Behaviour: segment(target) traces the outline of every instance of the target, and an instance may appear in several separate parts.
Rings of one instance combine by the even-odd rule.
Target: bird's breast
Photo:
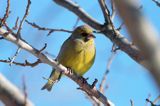
[[[78,72],[75,73],[78,73],[80,75],[84,74],[88,69],[89,71],[89,69],[92,65],[94,61],[95,55],[95,48],[94,41],[89,42],[77,41],[74,46],[76,47],[73,48],[76,55],[75,54],[73,61],[74,59],[74,63],[72,63],[76,66],[72,67]]]
[[[70,41],[70,40],[65,43],[66,45],[65,44],[66,48],[65,46],[61,51],[61,52],[58,57],[58,61],[65,66],[71,68],[75,73],[79,75],[83,75],[92,65],[94,61],[95,57],[95,50],[94,41],[88,42],[86,43],[80,40],[74,40]]]

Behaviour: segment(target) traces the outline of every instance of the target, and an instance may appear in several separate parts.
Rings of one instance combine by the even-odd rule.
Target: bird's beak
[[[93,34],[89,34],[89,35],[85,37],[85,42],[89,41],[91,39],[96,38]]]
[[[92,38],[96,38],[96,36],[92,34],[91,33],[88,37],[89,39]]]

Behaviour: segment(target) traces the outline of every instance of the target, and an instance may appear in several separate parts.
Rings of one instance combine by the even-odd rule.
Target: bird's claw
[[[70,67],[67,67],[67,69],[69,72],[70,75],[71,73],[72,75],[73,71]]]

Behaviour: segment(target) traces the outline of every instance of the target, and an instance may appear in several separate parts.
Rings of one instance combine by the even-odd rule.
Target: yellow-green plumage
[[[58,56],[57,59],[59,63],[67,67],[72,69],[77,75],[81,76],[85,73],[87,72],[94,62],[96,50],[95,49],[94,41],[93,37],[94,37],[92,34],[92,30],[89,26],[83,25],[84,26],[80,26],[75,29],[72,34],[63,44],[60,51]],[[50,91],[54,83],[59,77],[60,73],[57,71],[53,70],[47,83],[42,89],[46,89]]]

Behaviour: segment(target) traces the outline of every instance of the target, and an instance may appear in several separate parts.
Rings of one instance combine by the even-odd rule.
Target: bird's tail
[[[52,87],[54,84],[56,82],[60,79],[61,75],[61,73],[57,71],[53,70],[49,78],[48,80],[47,78],[48,82],[41,88],[41,90],[48,89],[46,90],[51,91]]]

